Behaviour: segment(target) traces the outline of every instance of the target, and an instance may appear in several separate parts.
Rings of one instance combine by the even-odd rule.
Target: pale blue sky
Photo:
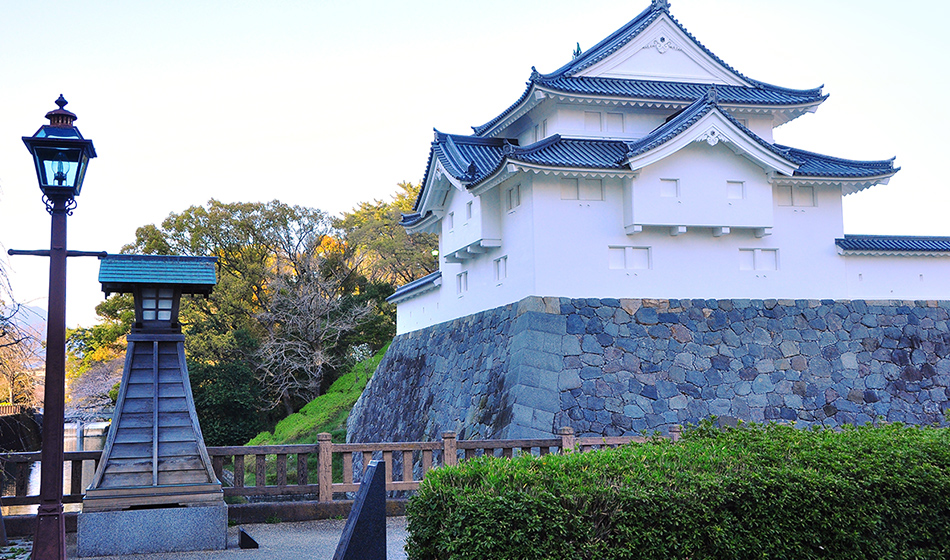
[[[47,248],[50,228],[22,136],[33,134],[63,92],[83,134],[94,141],[100,157],[92,161],[78,209],[69,220],[70,249],[115,251],[133,239],[135,228],[214,197],[226,201],[280,200],[340,213],[367,199],[390,197],[399,181],[421,180],[433,129],[462,134],[496,116],[522,93],[532,65],[547,73],[567,62],[576,43],[586,49],[639,13],[648,0],[390,1],[43,1],[0,0],[0,243],[6,248]],[[950,88],[948,4],[934,0],[910,3],[854,0],[671,0],[672,14],[707,47],[748,77],[786,87],[807,88],[823,84],[832,97],[818,110],[776,130],[777,142],[845,158],[880,159],[896,156],[903,169],[889,184],[846,198],[845,229],[849,233],[950,235],[948,180],[942,165],[948,154],[950,118],[942,106]],[[72,259],[69,267],[68,324],[92,324],[99,294],[96,259]],[[17,257],[11,263],[16,298],[45,307],[47,263],[41,258]]]

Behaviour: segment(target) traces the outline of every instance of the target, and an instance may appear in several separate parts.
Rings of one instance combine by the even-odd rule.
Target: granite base
[[[77,552],[79,557],[98,556],[109,556],[139,553],[172,552],[225,549],[227,545],[227,531],[228,509],[226,505],[216,506],[182,507],[83,513],[78,516]]]

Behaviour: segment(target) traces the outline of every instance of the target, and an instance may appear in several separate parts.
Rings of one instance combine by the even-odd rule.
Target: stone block
[[[692,369],[693,367],[694,356],[691,353],[683,352],[676,355],[674,359],[674,365],[683,368],[688,369]]]
[[[520,316],[530,312],[544,312],[545,308],[544,302],[542,298],[534,296],[529,296],[519,301],[517,305],[517,315]]]
[[[536,411],[538,410],[553,413],[561,411],[559,393],[550,390],[542,389],[519,388],[512,391],[512,396],[516,406],[520,405]]]
[[[565,391],[580,388],[582,382],[578,370],[564,370],[559,373],[558,382],[558,390]]]
[[[630,418],[639,419],[644,418],[646,413],[639,405],[635,404],[629,404],[624,407],[624,414]]]
[[[729,414],[731,407],[731,401],[724,399],[720,399],[718,398],[708,403],[710,414],[717,416],[724,416]]]
[[[634,313],[634,318],[639,324],[646,325],[657,325],[659,317],[656,309],[654,308],[642,307]]]
[[[572,314],[567,316],[565,323],[565,329],[567,334],[577,335],[585,333],[586,327],[586,322],[583,317],[577,314]]]
[[[602,345],[600,344],[595,336],[586,333],[583,337],[581,344],[582,351],[586,353],[599,354],[603,354],[604,350]]]
[[[563,357],[558,354],[527,349],[523,352],[522,363],[524,366],[528,366],[548,371],[560,371],[563,367]],[[561,337],[557,337],[559,342]]]
[[[669,399],[669,408],[672,410],[678,410],[685,409],[687,405],[688,401],[687,397],[683,395],[677,395]]]
[[[153,553],[169,553],[204,550],[224,550],[227,545],[227,506],[223,504],[219,506],[185,507],[82,513],[77,518],[77,552],[80,557],[97,556],[111,556]]]
[[[765,394],[774,390],[774,385],[768,375],[763,374],[756,376],[752,383],[752,392],[756,394]]]
[[[674,383],[664,380],[658,380],[656,386],[658,395],[662,399],[667,399],[676,395],[679,394],[679,391]]]

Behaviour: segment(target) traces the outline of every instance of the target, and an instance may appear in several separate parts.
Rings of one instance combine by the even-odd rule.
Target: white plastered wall
[[[913,256],[848,255],[839,257],[846,265],[848,298],[855,299],[947,300],[950,289],[950,257]]]

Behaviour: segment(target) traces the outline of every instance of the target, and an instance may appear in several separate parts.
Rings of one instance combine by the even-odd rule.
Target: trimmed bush
[[[946,429],[897,426],[801,430],[782,425],[750,426],[720,430],[706,422],[688,430],[676,445],[663,438],[610,450],[512,459],[480,458],[430,472],[408,507],[408,550],[410,560],[461,559],[797,559],[950,559],[950,438]]]

